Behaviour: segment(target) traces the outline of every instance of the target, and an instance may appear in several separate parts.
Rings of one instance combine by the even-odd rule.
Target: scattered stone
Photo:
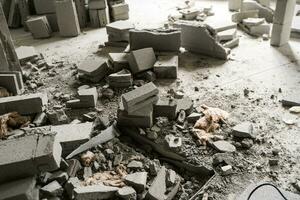
[[[143,192],[146,187],[147,177],[147,172],[138,172],[131,174],[127,175],[124,179],[127,185],[134,187],[138,193]]]
[[[233,171],[233,170],[231,165],[227,165],[222,167],[221,166],[221,171],[222,175],[228,175],[232,173]]]
[[[63,192],[63,188],[62,187],[57,181],[54,181],[50,183],[40,189],[40,191],[46,195],[53,197],[60,196],[61,196]]]
[[[120,165],[123,160],[123,154],[121,153],[119,154],[117,154],[114,158],[114,160],[113,165],[116,166]],[[128,165],[127,167],[129,167]]]
[[[174,186],[176,182],[177,175],[175,171],[170,169],[167,170],[166,182],[166,186],[169,187]]]
[[[186,97],[185,98],[179,99],[177,101],[177,107],[176,112],[178,113],[182,110],[184,110],[186,113],[186,115],[190,115],[192,113],[193,107],[193,102],[190,98]]]
[[[128,200],[135,200],[137,199],[137,195],[135,190],[131,187],[126,186],[122,188],[120,188],[117,192],[117,197],[118,195],[121,199]]]
[[[248,122],[244,122],[242,123],[237,125],[233,127],[231,134],[236,137],[245,138],[255,138],[255,136],[253,132],[253,127],[252,123]]]
[[[173,136],[174,135],[168,134],[170,135],[165,136],[165,140],[168,145],[168,147],[172,149],[176,148],[180,148],[182,145],[182,138]]]
[[[81,76],[82,78],[95,83],[100,81],[108,74],[109,70],[109,68],[106,61],[102,58],[92,58],[94,59],[89,58],[91,59],[87,59],[80,63],[80,64],[78,67],[78,72],[82,74]]]
[[[300,106],[294,106],[290,108],[289,111],[292,113],[300,113]]]
[[[181,110],[178,115],[177,119],[177,123],[182,124],[184,123],[186,118],[186,114],[184,110]]]
[[[133,160],[133,161],[130,162],[127,166],[128,168],[133,169],[142,169],[143,167],[143,163],[142,162]]]
[[[229,143],[230,142],[220,140],[220,141],[213,142],[212,145],[215,149],[221,152],[232,152],[236,151],[236,147]]]
[[[71,177],[65,185],[64,187],[66,192],[68,195],[70,199],[74,199],[74,190],[75,188],[80,186],[80,180],[76,177]]]
[[[251,139],[243,139],[241,143],[242,148],[249,149],[253,146],[253,140]]]

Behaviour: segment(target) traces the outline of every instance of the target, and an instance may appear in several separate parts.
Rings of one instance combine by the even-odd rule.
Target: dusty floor
[[[287,126],[281,119],[289,111],[284,109],[279,101],[285,96],[291,94],[300,95],[300,40],[292,39],[288,45],[280,48],[271,47],[269,41],[264,41],[259,38],[253,38],[239,31],[240,39],[240,45],[232,51],[230,59],[226,62],[188,53],[180,54],[180,61],[179,78],[175,81],[157,81],[163,94],[170,88],[182,89],[186,95],[192,97],[196,105],[205,104],[223,109],[231,113],[229,125],[248,120],[254,123],[260,139],[250,150],[240,150],[233,156],[239,169],[234,175],[216,178],[209,188],[210,194],[214,199],[232,199],[237,192],[242,190],[251,182],[263,180],[271,180],[283,188],[291,191],[296,192],[291,183],[296,178],[300,179],[300,115],[296,125]],[[117,48],[98,50],[98,46],[107,40],[105,28],[93,30],[85,30],[79,37],[67,39],[57,36],[43,40],[34,40],[29,34],[19,30],[12,30],[16,45],[33,45],[49,62],[64,61],[65,67],[56,69],[57,73],[55,77],[48,76],[46,72],[40,72],[43,78],[44,86],[37,88],[52,95],[57,92],[72,93],[78,85],[78,81],[71,75],[74,71],[72,66],[77,64],[86,57],[95,55],[106,56],[107,52],[113,51],[117,52],[123,50]],[[167,19],[168,13],[173,11],[180,0],[127,0],[130,6],[130,18],[141,28],[157,27],[163,24]],[[198,5],[213,5],[216,15],[208,20],[222,19],[230,21],[230,15],[227,10],[227,2],[220,1],[197,1]],[[268,162],[274,148],[280,148],[279,166],[275,167],[269,167]],[[116,111],[117,105],[115,100],[111,102],[99,102],[99,107],[110,110],[112,117]],[[244,96],[244,89],[250,90],[249,96]],[[205,154],[208,160],[211,160],[210,154]],[[199,91],[195,91],[195,87],[199,87]]]

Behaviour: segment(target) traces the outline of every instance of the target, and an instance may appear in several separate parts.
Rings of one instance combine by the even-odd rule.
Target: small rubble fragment
[[[237,125],[233,127],[231,134],[236,137],[245,138],[255,138],[255,136],[253,132],[254,132],[252,123],[248,122],[244,122],[242,123]]]
[[[220,141],[213,142],[212,145],[214,148],[220,152],[232,152],[236,151],[236,147],[229,143],[230,142],[220,140]]]
[[[124,179],[127,185],[132,186],[138,193],[143,192],[146,187],[147,177],[147,172],[138,172],[131,174],[127,175]]]

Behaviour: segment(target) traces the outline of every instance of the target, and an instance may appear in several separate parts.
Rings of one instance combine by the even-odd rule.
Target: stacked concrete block
[[[26,24],[30,32],[32,33],[33,37],[38,39],[43,38],[47,38],[51,37],[52,30],[49,24],[48,20],[46,16],[35,16],[33,17],[32,17],[26,21]]]
[[[181,43],[181,32],[175,29],[162,30],[156,29],[158,30],[138,30],[134,29],[129,31],[130,39],[130,49],[133,50],[151,47],[156,51],[179,51],[179,50]]]
[[[85,0],[75,0],[75,3],[77,14],[80,27],[80,28],[84,28],[87,27],[87,17]]]
[[[129,30],[135,28],[134,24],[127,20],[120,20],[122,21],[117,21],[109,24],[106,26],[106,30],[108,35],[108,42],[105,44],[109,46],[114,46],[119,45],[123,47],[125,47],[128,45],[129,37]]]
[[[177,77],[178,65],[178,56],[176,55],[172,55],[170,56],[158,56],[157,60],[154,65],[154,73],[155,73],[157,78],[174,79],[178,78]]]
[[[111,64],[113,68],[113,71],[116,72],[117,72],[123,69],[129,69],[129,64],[127,58],[127,54],[125,53],[109,53],[109,61]]]
[[[154,103],[153,111],[154,117],[166,117],[170,119],[170,120],[174,120],[176,117],[177,112],[176,114],[177,103],[175,100],[165,97],[160,97],[157,103],[155,105]]]
[[[50,133],[46,135],[30,135],[18,138],[8,140],[0,142],[0,183],[23,178],[35,175],[42,172],[53,171],[59,168],[61,159],[61,153],[62,149],[59,143],[55,141],[55,134]]]
[[[62,156],[66,156],[72,152],[73,150],[77,148],[82,144],[86,142],[90,139],[93,128],[93,123],[87,122],[88,123],[72,124],[61,125],[55,126],[51,126],[51,131],[56,133],[56,140],[61,144],[62,148]]]
[[[277,2],[274,17],[273,30],[272,28],[271,44],[274,46],[281,46],[287,43],[288,43],[290,36],[291,28],[293,20],[295,7],[296,5],[296,1],[294,0],[282,0]]]
[[[126,3],[118,3],[120,4],[115,4],[110,7],[111,11],[111,16],[114,21],[122,20],[126,20],[129,19],[129,5]]]
[[[75,4],[72,0],[56,0],[55,3],[56,12],[58,25],[59,29],[60,35],[64,37],[71,37],[78,36],[80,33],[80,28],[77,14]]]
[[[6,88],[8,91],[9,92],[13,94],[13,95],[17,95],[21,94],[24,90],[24,88],[22,76],[21,72],[15,71],[1,71],[0,74],[0,86]]]
[[[106,60],[96,57],[98,58],[91,58],[87,59],[80,63],[80,64],[78,67],[78,71],[79,73],[82,78],[92,82],[98,82],[102,80],[108,74],[109,70],[108,64],[107,64]]]
[[[36,186],[36,182],[35,177],[31,177],[23,179],[22,179],[15,181],[10,182],[0,185],[0,192],[1,196],[0,199],[4,199],[27,200],[39,200],[39,191],[37,187]]]
[[[116,73],[114,73],[108,76],[108,82],[110,87],[115,88],[126,88],[131,86],[133,82],[133,78],[131,72],[129,70],[125,69],[122,70]]]
[[[67,101],[66,106],[69,108],[91,108],[96,107],[97,102],[98,98],[98,93],[96,87],[92,87],[94,88],[82,89],[78,90],[78,98],[74,100]]]
[[[128,56],[128,60],[131,72],[134,74],[148,70],[153,68],[154,65],[156,61],[156,57],[153,48],[146,48],[142,49],[131,51],[129,55]]]
[[[151,82],[150,82],[129,92],[122,95],[122,100],[124,107],[125,110],[130,114],[135,111],[148,106],[152,106],[153,104],[157,102],[158,98],[158,92],[159,92],[156,86]]]
[[[47,96],[46,94],[38,93],[34,94],[24,95],[0,98],[0,115],[11,112],[17,112],[22,115],[27,115],[39,113],[43,112],[48,101]]]
[[[185,48],[186,50],[197,53],[217,58],[226,60],[230,52],[230,50],[226,48],[225,48],[216,40],[214,35],[212,35],[207,26],[203,25],[190,23],[190,24],[185,23],[181,25],[182,29],[181,30],[181,46]]]
[[[107,6],[106,0],[90,0],[88,5],[89,9],[89,13],[90,19],[91,27],[95,28],[104,27],[110,22],[109,13]]]

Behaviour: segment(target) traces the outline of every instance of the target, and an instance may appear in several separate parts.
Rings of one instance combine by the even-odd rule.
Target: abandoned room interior
[[[300,125],[300,0],[0,0],[0,200],[183,200],[300,200]]]

